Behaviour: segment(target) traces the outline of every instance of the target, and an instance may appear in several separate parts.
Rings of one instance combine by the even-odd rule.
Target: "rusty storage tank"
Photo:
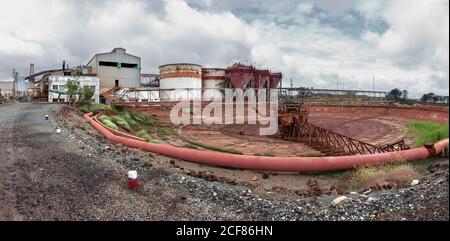
[[[203,96],[203,100],[207,101],[218,100],[222,100],[223,98],[223,89],[225,86],[225,79],[226,73],[225,69],[219,68],[203,68],[202,73],[202,80]]]
[[[236,65],[235,66],[227,68],[226,71],[226,75],[229,80],[230,80],[232,87],[236,88],[245,89],[249,83],[253,78],[254,67],[250,66],[246,66]]]
[[[269,82],[270,75],[270,71],[268,70],[255,70],[254,73],[254,88],[258,89],[262,89],[266,87],[266,86]]]
[[[160,99],[164,101],[194,100],[201,99],[202,77],[202,66],[196,64],[184,63],[178,63],[176,64],[172,64],[164,65],[159,67],[160,71]]]
[[[282,73],[272,73],[271,75],[270,73],[269,87],[272,88],[278,88],[279,85],[282,79]]]

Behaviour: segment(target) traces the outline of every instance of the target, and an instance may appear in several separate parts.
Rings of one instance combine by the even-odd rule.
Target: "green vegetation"
[[[74,98],[78,93],[80,89],[80,83],[78,80],[74,79],[69,79],[66,84],[65,87],[67,91],[68,100],[69,102],[69,106],[74,100]]]
[[[253,155],[258,156],[272,157],[275,157],[275,155],[271,153],[258,153]]]
[[[176,129],[168,127],[166,127],[160,126],[156,131],[157,134],[161,139],[166,140],[171,136],[177,136],[178,134]]]
[[[141,112],[132,112],[129,117],[139,122],[148,126],[157,126],[160,124],[159,120],[150,116],[149,114]]]
[[[184,148],[193,149],[197,150],[200,149],[196,146],[191,144],[188,144],[184,145]]]
[[[352,173],[351,178],[352,184],[354,188],[360,188],[373,187],[379,185],[383,185],[389,182],[394,181],[402,186],[409,185],[411,181],[419,177],[420,175],[414,168],[411,164],[400,160],[392,163],[380,166],[372,167],[361,167],[357,169]]]
[[[146,130],[141,130],[137,132],[137,136],[151,143],[157,144],[161,144],[162,143],[158,140],[154,139],[150,136]]]
[[[133,130],[130,126],[130,125],[125,119],[120,116],[116,115],[117,116],[114,116],[110,119],[118,126],[119,126],[129,132],[132,132]]]
[[[98,104],[91,103],[89,104],[77,104],[77,108],[81,111],[85,113],[91,113],[89,112],[97,113],[102,111],[108,113],[108,114],[112,114],[116,113],[115,109],[111,106],[110,105]]]
[[[117,125],[113,122],[112,121],[109,117],[105,115],[100,115],[102,116],[98,117],[98,120],[102,123],[109,128],[113,130],[118,130],[118,129]]]
[[[238,151],[229,149],[221,148],[205,144],[191,139],[186,137],[180,136],[179,137],[180,139],[194,146],[209,150],[215,151],[218,152],[227,153],[231,154],[244,155],[243,153]]]
[[[438,141],[449,137],[449,129],[448,124],[443,124],[428,122],[412,121],[407,125],[408,130],[408,134],[416,139],[416,146],[419,147],[423,146],[426,143],[434,143]]]
[[[296,155],[299,157],[321,157],[326,156],[322,153],[315,153],[311,152],[313,153],[306,153]]]
[[[343,171],[339,171],[321,172],[311,173],[312,176],[319,178],[330,178],[332,179],[339,178],[339,179],[347,177],[353,172],[349,170],[345,170]],[[302,172],[301,174],[303,174]]]

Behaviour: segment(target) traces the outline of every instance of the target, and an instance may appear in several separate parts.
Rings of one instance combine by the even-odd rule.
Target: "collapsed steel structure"
[[[377,146],[325,129],[309,123],[308,120],[308,108],[303,104],[285,104],[279,116],[280,132],[283,139],[291,141],[301,142],[317,150],[319,150],[329,155],[339,156],[350,155],[360,155],[382,153],[406,150],[411,149],[403,140],[390,144]]]

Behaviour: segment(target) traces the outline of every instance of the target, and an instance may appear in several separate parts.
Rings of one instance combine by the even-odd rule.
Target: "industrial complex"
[[[424,162],[437,159],[444,169],[448,159],[448,96],[430,96],[427,100],[408,103],[406,99],[400,100],[390,92],[370,90],[319,89],[288,86],[283,86],[283,73],[237,63],[227,66],[206,67],[192,63],[176,63],[160,65],[159,73],[143,74],[141,57],[130,54],[123,48],[115,48],[111,52],[96,54],[84,65],[69,67],[65,61],[60,69],[46,70],[34,73],[34,65],[30,65],[30,74],[22,78],[15,73],[13,82],[0,82],[1,98],[45,105],[7,105],[3,108],[23,108],[10,113],[41,113],[43,107],[46,112],[45,120],[55,118],[54,126],[59,134],[70,133],[65,138],[87,150],[102,143],[110,143],[94,153],[106,153],[112,149],[112,156],[124,155],[127,167],[134,169],[129,172],[130,189],[138,189],[137,176],[147,169],[134,160],[154,160],[146,166],[158,165],[159,170],[172,168],[176,174],[258,190],[266,195],[291,195],[305,197],[325,195],[335,195],[334,203],[351,200],[343,195],[353,190],[369,193],[373,190],[389,190],[416,184],[424,174],[404,163]],[[80,89],[88,89],[93,92],[89,100],[82,100],[81,94],[68,95],[68,82],[76,81]],[[270,117],[274,118],[276,126],[275,133],[265,134],[262,130],[271,126]],[[359,180],[362,171],[376,169],[370,178]],[[187,116],[188,122],[174,122],[174,116]],[[385,165],[400,165],[387,172]],[[148,182],[157,173],[143,178]],[[73,137],[81,133],[91,138]],[[176,108],[183,103],[187,103],[179,112]],[[89,144],[83,145],[83,140],[90,140]],[[337,179],[331,173],[339,173]],[[218,190],[211,194],[216,198]],[[231,90],[232,96],[226,95]]]

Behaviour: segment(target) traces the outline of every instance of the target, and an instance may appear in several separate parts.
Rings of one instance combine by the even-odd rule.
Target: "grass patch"
[[[324,154],[320,153],[306,153],[297,155],[299,157],[321,157],[325,156]]]
[[[217,147],[209,145],[196,141],[193,140],[189,138],[181,136],[179,136],[180,139],[194,146],[209,150],[218,152],[227,153],[231,154],[244,155],[244,153],[234,150],[222,148]]]
[[[150,126],[158,126],[160,125],[160,121],[156,118],[153,117],[146,113],[140,112],[131,112],[129,117],[145,125]]]
[[[141,138],[146,140],[148,142],[155,144],[161,144],[161,141],[154,139],[150,136],[146,130],[141,130],[137,132],[137,136]]]
[[[358,189],[362,189],[370,187],[382,186],[388,183],[393,182],[400,186],[406,186],[410,184],[412,180],[419,178],[420,174],[415,170],[412,164],[403,162],[402,161],[398,161],[393,163],[375,167],[362,167],[355,170],[351,176],[352,186]]]
[[[338,171],[322,172],[310,173],[310,175],[311,175],[318,178],[323,178],[338,179],[342,179],[348,177],[352,172],[353,171],[345,170],[343,171]],[[301,173],[302,175],[304,174],[302,173]]]
[[[254,156],[258,156],[269,157],[275,157],[275,155],[271,153],[256,153],[258,154],[254,154]]]
[[[117,112],[113,106],[109,105],[92,103],[88,103],[90,104],[85,104],[77,105],[77,108],[81,111],[85,113],[87,113],[94,112],[92,113],[104,112],[112,114],[118,113]]]
[[[442,124],[430,122],[411,121],[407,126],[408,131],[408,135],[409,135],[416,139],[416,147],[420,147],[427,143],[434,143],[441,140],[449,137],[449,129],[448,124]]]
[[[114,115],[111,119],[114,123],[124,129],[129,132],[132,132],[133,130],[129,124],[125,119],[120,116],[116,115],[115,117]]]
[[[109,117],[105,115],[100,115],[102,116],[98,117],[98,120],[110,129],[115,130],[117,131],[118,129],[117,125],[113,122],[112,121]]]
[[[185,147],[185,148],[198,150],[200,148],[196,146],[191,144],[187,144],[183,146]]]

